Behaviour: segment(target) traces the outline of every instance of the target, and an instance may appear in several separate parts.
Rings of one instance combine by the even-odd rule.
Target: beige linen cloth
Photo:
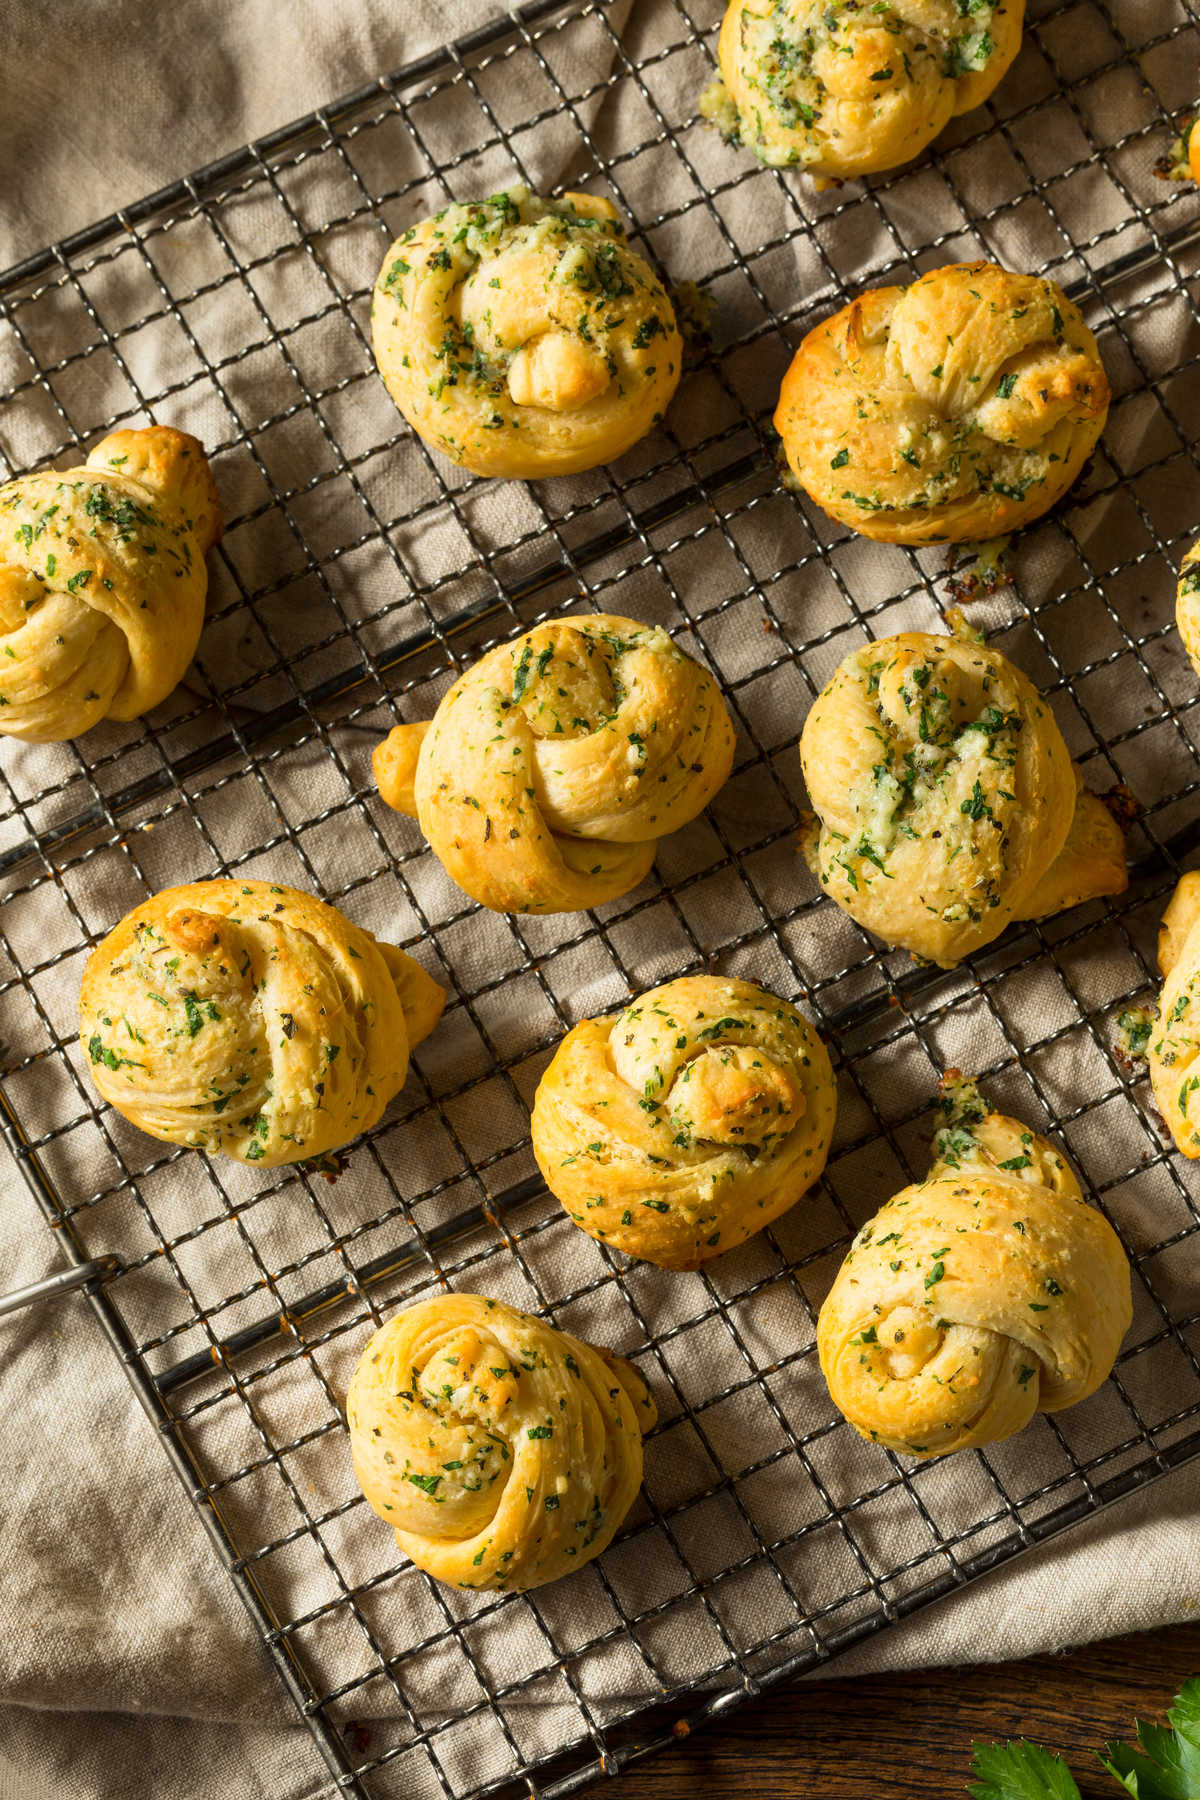
[[[334,1792],[307,1732],[300,1724],[105,1342],[80,1299],[68,1298],[1,1320],[4,1575],[0,1588],[0,1800],[313,1800]],[[494,0],[433,1],[185,0],[170,8],[129,0],[117,10],[75,0],[44,8],[0,0],[8,76],[0,123],[0,165],[6,172],[0,263],[7,264],[212,158],[390,70],[496,12]],[[838,1665],[839,1673],[1013,1657],[1194,1616],[1200,1601],[1200,1506],[1194,1467],[871,1642]],[[51,1239],[14,1171],[7,1171],[0,1238],[5,1287],[36,1279],[56,1266]],[[577,1014],[614,1003],[610,971],[580,958],[570,1001]],[[501,926],[482,918],[464,944],[463,964],[492,955]],[[692,94],[658,93],[677,118],[691,112]],[[885,628],[932,622],[917,602]],[[986,1021],[962,1052],[987,1062]],[[658,0],[631,0],[637,22]],[[101,884],[96,906],[113,908]]]

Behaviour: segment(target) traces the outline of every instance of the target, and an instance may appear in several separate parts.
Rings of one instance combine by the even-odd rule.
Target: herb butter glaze
[[[803,849],[827,893],[859,923],[889,943],[942,966],[952,966],[999,936],[1011,920],[1042,917],[1088,898],[1123,891],[1127,881],[1121,831],[1100,800],[1083,789],[1057,724],[1031,681],[998,651],[955,638],[911,632],[864,645],[847,657],[809,711],[800,742],[802,765],[816,817],[803,836]]]
[[[80,1006],[80,1044],[102,1098],[150,1136],[269,1167],[323,1155],[339,1148],[376,1122],[406,1078],[410,1049],[434,1028],[444,1003],[444,991],[405,952],[383,943],[310,894],[264,882],[213,880],[164,890],[128,914],[95,948],[84,970]]]
[[[376,284],[372,310],[374,347],[380,373],[395,403],[418,434],[453,461],[480,475],[524,479],[578,472],[617,459],[661,418],[679,381],[683,348],[670,298],[645,260],[630,249],[616,210],[605,199],[573,193],[551,201],[515,187],[482,202],[454,204],[402,234],[387,253]]]
[[[423,1571],[460,1588],[520,1592],[580,1569],[608,1546],[635,1498],[643,1472],[642,1434],[656,1422],[655,1406],[643,1378],[631,1363],[492,1299],[470,1294],[448,1294],[413,1305],[392,1318],[369,1340],[349,1385],[346,1410],[356,1476],[371,1507],[394,1530],[397,1544]]]
[[[34,742],[61,741],[80,735],[103,719],[132,721],[166,698],[179,682],[195,652],[203,624],[207,583],[204,555],[222,533],[218,497],[202,447],[194,437],[169,427],[153,427],[113,432],[95,447],[80,468],[26,475],[0,487],[0,733]]]
[[[925,543],[986,540],[1002,536],[1044,513],[1074,482],[1102,432],[1111,395],[1096,343],[1078,310],[1053,282],[982,262],[934,269],[910,286],[871,289],[807,334],[783,379],[775,422],[793,473],[817,505],[862,535],[888,542]]]
[[[791,1207],[818,1179],[825,1165],[834,1126],[836,1090],[828,1055],[814,1028],[793,1006],[751,983],[712,976],[691,976],[651,989],[614,1017],[580,1022],[564,1039],[538,1086],[532,1121],[533,1149],[546,1183],[581,1230],[613,1247],[666,1268],[690,1269],[738,1245]]]
[[[385,802],[415,817],[452,879],[481,904],[498,911],[549,913],[584,909],[621,896],[642,881],[652,865],[658,839],[692,820],[725,782],[732,763],[735,736],[720,691],[707,671],[676,647],[667,632],[618,615],[594,614],[551,620],[491,651],[462,675],[442,700],[432,721],[397,726],[374,752],[374,774]]]
[[[701,109],[727,137],[741,141],[769,166],[798,166],[826,182],[894,168],[918,155],[954,116],[979,105],[995,88],[1020,49],[1025,0],[895,0],[891,3],[859,4],[857,0],[733,0],[723,19],[718,52],[722,80],[702,96]]]
[[[1076,1176],[1049,1141],[991,1108],[971,1083],[957,1081],[944,1088],[933,1162],[927,1179],[896,1194],[857,1234],[819,1314],[817,1340],[821,1366],[836,1406],[859,1434],[895,1451],[923,1458],[998,1441],[1025,1427],[1036,1411],[1058,1411],[1089,1396],[1106,1380],[1132,1316],[1129,1268],[1119,1240],[1103,1214],[1085,1204]]]

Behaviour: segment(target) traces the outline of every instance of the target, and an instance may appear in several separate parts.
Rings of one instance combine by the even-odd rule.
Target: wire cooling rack
[[[1200,475],[1188,431],[1200,384],[1200,340],[1189,288],[1200,232],[1196,195],[1151,173],[1195,84],[1196,38],[1178,0],[1033,2],[1023,57],[995,96],[914,168],[822,195],[724,145],[693,113],[711,69],[718,0],[577,0],[523,11],[80,234],[0,279],[0,452],[12,472],[79,450],[114,424],[153,417],[197,431],[209,448],[228,511],[204,640],[188,683],[150,719],[51,749],[7,745],[0,770],[0,1097],[9,1144],[69,1257],[100,1262],[88,1296],[342,1792],[362,1796],[564,1795],[698,1719],[879,1629],[1200,1453],[1199,1218],[1188,1177],[1113,1040],[1116,1013],[1153,990],[1153,930],[1200,810],[1197,690],[1170,625],[1176,551],[1200,517]],[[995,637],[1044,687],[1093,788],[1125,781],[1141,799],[1127,896],[1011,932],[962,971],[912,971],[819,897],[796,853],[799,721],[833,667],[864,636],[938,622],[946,555],[864,545],[780,490],[766,421],[797,336],[856,289],[978,254],[1053,274],[1097,329],[1116,396],[1101,451],[1064,506],[1021,536],[1015,577],[982,608]],[[853,1228],[926,1163],[934,1076],[958,1062],[1025,1119],[1057,1128],[1133,1258],[1136,1319],[1111,1381],[1088,1403],[985,1452],[914,1467],[858,1441],[832,1410],[815,1364],[814,1313]],[[298,1169],[258,1173],[158,1145],[97,1106],[75,1035],[75,995],[85,950],[129,907],[163,884],[223,873],[266,875],[316,890],[444,976],[451,1004],[397,1103],[332,1184]],[[493,640],[573,603],[660,620],[717,671],[739,731],[736,772],[706,817],[664,844],[651,882],[601,912],[546,921],[476,914],[370,785],[369,749],[395,718],[426,716],[454,673]],[[686,377],[665,425],[614,469],[559,483],[495,488],[443,465],[406,431],[373,372],[368,343],[369,286],[390,236],[445,201],[483,195],[515,180],[611,192],[670,277],[698,280],[716,304],[713,348]],[[339,1400],[365,1334],[399,1303],[446,1283],[501,1295],[639,1359],[659,1400],[642,1499],[612,1551],[566,1583],[526,1596],[457,1595],[406,1566],[354,1487]],[[626,1262],[573,1229],[535,1178],[526,1109],[552,1047],[569,1023],[671,975],[709,965],[804,1000],[838,1060],[841,1102],[835,1152],[819,1192],[738,1252],[683,1278]]]

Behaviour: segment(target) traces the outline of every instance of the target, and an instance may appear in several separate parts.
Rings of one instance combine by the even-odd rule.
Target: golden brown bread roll
[[[893,0],[880,6],[830,5],[829,0],[732,0],[723,18],[718,51],[722,82],[702,96],[701,109],[727,136],[739,139],[766,165],[800,167],[825,183],[894,168],[917,156],[952,118],[981,104],[996,87],[1020,49],[1025,3],[1019,0]]]
[[[815,1030],[795,1008],[753,984],[719,976],[683,977],[647,992],[614,1017],[580,1022],[564,1039],[538,1085],[532,1120],[533,1148],[544,1179],[576,1224],[604,1243],[666,1268],[691,1269],[741,1243],[790,1208],[820,1177],[828,1154],[836,1110],[836,1089],[828,1055]]]
[[[1176,604],[1176,622],[1184,647],[1195,670],[1200,674],[1200,566],[1200,539],[1196,540],[1184,556],[1178,577]]]
[[[570,474],[613,461],[645,435],[667,407],[679,380],[683,348],[671,301],[649,265],[629,247],[615,207],[602,198],[576,193],[545,200],[518,186],[482,202],[452,205],[402,234],[385,257],[375,288],[372,317],[375,355],[387,390],[416,433],[452,460],[480,475],[520,479]]]
[[[164,890],[129,913],[94,949],[83,972],[79,1031],[94,1082],[103,1097],[137,1127],[166,1142],[188,1145],[269,1167],[315,1157],[337,1149],[374,1124],[405,1081],[411,1048],[433,1029],[444,1005],[445,993],[406,953],[377,939],[310,894],[259,881],[212,880]]]
[[[1161,178],[1176,181],[1191,180],[1200,182],[1200,108],[1194,107],[1187,110],[1182,117],[1180,133],[1170,144],[1166,152],[1155,164],[1155,174]]]
[[[207,573],[203,557],[222,532],[219,502],[202,446],[194,437],[169,427],[114,431],[92,450],[82,467],[22,476],[0,488],[0,733],[35,742],[63,741],[83,733],[102,719],[132,721],[159,703],[176,687],[196,651],[204,619]]]
[[[599,614],[554,619],[491,651],[462,675],[441,701],[433,721],[397,726],[373,754],[380,795],[391,807],[416,816],[432,848],[455,881],[477,902],[499,912],[550,913],[594,907],[628,892],[649,873],[659,838],[694,819],[725,781],[732,763],[735,737],[724,703],[710,674],[675,646],[666,632],[620,616]]]
[[[835,1405],[861,1435],[898,1452],[925,1457],[995,1442],[1021,1429],[1037,1411],[1058,1411],[1089,1396],[1106,1380],[1132,1316],[1129,1267],[1117,1235],[1101,1213],[1085,1204],[1074,1172],[1046,1139],[990,1108],[970,1082],[947,1085],[929,1176],[892,1198],[857,1235],[819,1314],[817,1351]]]
[[[864,536],[896,543],[949,543],[996,538],[1040,516],[1072,485],[1105,426],[1110,393],[1096,343],[1077,308],[1053,282],[981,262],[934,269],[908,287],[873,288],[808,333],[785,375],[774,420],[792,470],[811,498],[828,513]]]
[[[827,893],[857,921],[887,942],[948,968],[997,938],[1011,921],[1041,917],[1091,898],[1123,892],[1127,879],[1122,833],[1102,801],[1085,790],[1049,708],[1025,675],[996,650],[952,637],[908,633],[864,645],[847,657],[816,701],[804,724],[800,745],[803,770],[820,828],[807,830],[801,847]]]
[[[497,1301],[472,1294],[447,1294],[412,1306],[392,1318],[369,1340],[350,1383],[346,1409],[356,1475],[368,1503],[395,1531],[396,1542],[418,1567],[455,1587],[517,1591],[539,1586],[579,1569],[607,1548],[635,1498],[642,1476],[642,1435],[657,1419],[648,1388],[634,1365]]]
[[[1147,1050],[1148,1067],[1157,1106],[1179,1150],[1190,1159],[1200,1158],[1200,872],[1193,871],[1180,878],[1164,914],[1158,938],[1158,962],[1164,981],[1159,1000],[1157,1020],[1151,1030]]]

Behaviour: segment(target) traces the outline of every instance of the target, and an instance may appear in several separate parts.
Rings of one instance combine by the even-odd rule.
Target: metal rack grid
[[[1196,196],[1150,174],[1194,85],[1194,40],[1179,0],[1147,0],[1135,21],[1101,0],[1034,0],[1023,59],[993,99],[913,169],[824,195],[733,150],[669,98],[708,79],[718,0],[574,0],[534,6],[165,191],[0,278],[0,454],[12,471],[74,451],[114,424],[153,416],[197,431],[209,448],[228,510],[204,640],[189,682],[151,718],[56,749],[9,746],[0,773],[0,1108],[23,1172],[72,1259],[112,1258],[87,1292],[341,1791],[359,1795],[566,1794],[671,1735],[657,1706],[696,1720],[879,1629],[1200,1453],[1200,1316],[1186,1270],[1200,1226],[1189,1178],[1113,1044],[1116,1012],[1153,991],[1152,933],[1181,857],[1196,844],[1198,696],[1171,630],[1175,551],[1200,513],[1200,474],[1186,428],[1200,369],[1190,277],[1200,233]],[[1043,269],[1069,289],[1099,333],[1116,396],[1102,450],[1065,505],[1021,537],[1014,580],[985,604],[994,637],[1044,685],[1092,787],[1127,781],[1141,799],[1127,896],[1014,931],[959,972],[912,971],[819,897],[796,855],[799,716],[835,665],[862,637],[935,622],[948,593],[944,553],[867,548],[780,490],[765,423],[797,335],[856,289],[978,253]],[[914,1467],[857,1441],[834,1414],[814,1363],[814,1310],[852,1231],[897,1186],[923,1171],[934,1075],[959,1061],[1030,1123],[1054,1125],[1132,1254],[1136,1320],[1112,1379],[1094,1400],[986,1452]],[[298,1169],[257,1174],[152,1143],[97,1106],[75,1036],[74,995],[84,952],[128,906],[166,883],[238,871],[310,886],[442,973],[452,1000],[399,1101],[331,1185]],[[368,751],[394,718],[421,716],[484,645],[574,603],[661,620],[717,671],[739,731],[736,772],[705,818],[666,843],[648,884],[598,913],[548,921],[477,915],[370,787]],[[373,375],[366,330],[370,284],[389,236],[444,201],[489,192],[516,177],[535,187],[587,183],[611,193],[673,279],[696,278],[717,302],[714,346],[686,378],[665,425],[614,470],[497,494],[434,458],[404,428]],[[449,1594],[401,1562],[355,1490],[337,1401],[366,1331],[399,1303],[446,1282],[502,1295],[638,1359],[660,1402],[642,1500],[612,1552],[568,1582],[524,1597]],[[713,964],[805,1001],[834,1052],[841,1088],[836,1149],[819,1192],[743,1249],[686,1278],[627,1263],[572,1229],[537,1180],[528,1148],[527,1102],[563,1028],[669,975]]]

